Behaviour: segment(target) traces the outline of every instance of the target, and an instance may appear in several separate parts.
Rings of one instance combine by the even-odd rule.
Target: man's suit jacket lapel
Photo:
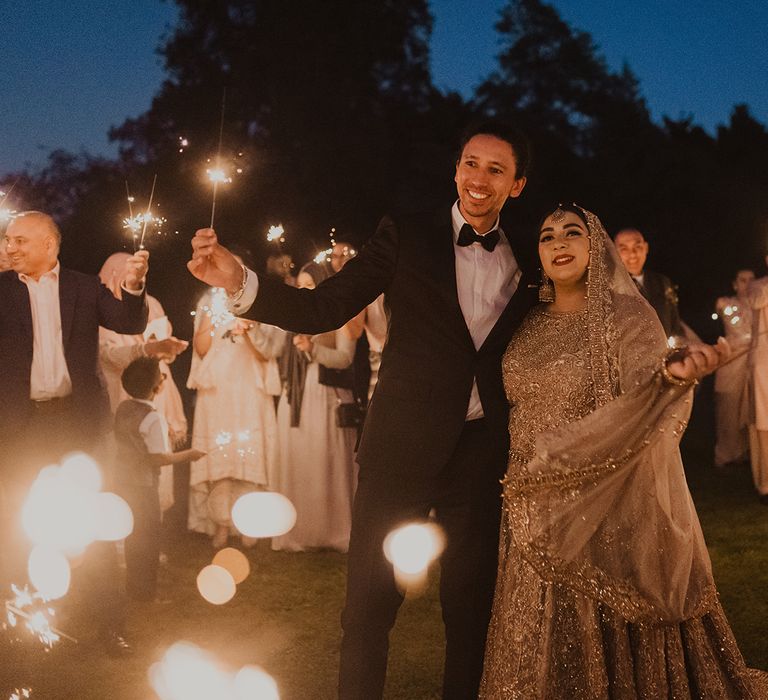
[[[435,233],[435,239],[429,247],[433,251],[432,260],[433,272],[439,283],[446,302],[450,310],[450,316],[447,320],[456,328],[470,348],[474,351],[474,344],[460,306],[457,286],[454,235],[450,215],[446,217],[441,217],[434,229]]]
[[[537,286],[534,272],[535,268],[526,252],[529,252],[520,238],[509,233],[504,229],[505,234],[518,264],[521,274],[517,287],[505,308],[502,312],[479,350],[480,352],[487,346],[491,346],[500,334],[504,334],[511,325],[517,325],[531,307],[532,288]]]
[[[31,307],[28,288],[25,283],[21,281],[16,273],[14,273],[15,279],[11,287],[14,298],[13,298],[11,307],[17,310],[17,319],[22,337],[28,344],[31,357],[33,338],[33,329]]]
[[[70,275],[68,270],[61,268],[59,279],[59,294],[62,336],[62,343],[66,356],[66,351],[72,328],[77,297],[77,289],[76,280]]]

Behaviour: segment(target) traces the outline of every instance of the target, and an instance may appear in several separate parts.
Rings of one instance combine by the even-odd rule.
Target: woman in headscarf
[[[166,377],[162,388],[152,403],[168,422],[170,442],[176,449],[186,441],[187,423],[179,390],[174,381],[169,366],[179,353],[188,348],[188,343],[173,336],[172,327],[159,301],[148,293],[146,297],[149,311],[147,327],[142,335],[123,335],[104,328],[99,328],[99,346],[100,362],[110,401],[111,410],[113,414],[121,401],[129,398],[121,383],[122,372],[132,361],[142,356],[156,357],[160,362],[160,370]],[[108,257],[99,273],[100,280],[116,298],[120,298],[126,259],[130,257],[129,253],[119,252]],[[159,484],[161,509],[165,512],[173,503],[173,467],[169,465],[161,468]]]
[[[199,301],[195,315],[194,351],[187,387],[197,391],[191,446],[207,453],[204,457],[192,463],[190,474],[190,501],[188,527],[192,530],[212,535],[212,545],[217,548],[225,546],[231,533],[236,534],[231,518],[231,508],[240,495],[269,485],[277,462],[277,432],[274,399],[281,392],[277,361],[285,341],[285,333],[280,329],[236,318],[228,309],[225,289],[211,288]],[[250,547],[254,541],[243,536],[243,544]]]
[[[353,495],[356,485],[356,469],[353,456],[356,434],[355,427],[341,427],[338,423],[338,405],[352,403],[351,380],[344,381],[344,370],[351,369],[355,348],[355,341],[347,330],[343,329],[315,336],[290,334],[282,360],[284,389],[278,408],[278,423],[280,450],[279,466],[273,487],[292,501],[297,511],[297,521],[292,531],[273,539],[273,549],[293,551],[328,548],[343,552],[348,550]],[[311,262],[300,270],[297,280],[298,287],[312,289],[332,274],[327,266]]]
[[[561,206],[545,218],[538,234],[543,276],[540,306],[534,307],[512,339],[502,362],[505,387],[510,404],[510,459],[504,486],[499,570],[480,697],[496,700],[506,698],[633,699],[686,698],[768,698],[766,675],[746,667],[719,602],[701,529],[685,479],[678,445],[690,412],[695,377],[712,370],[729,355],[727,344],[691,347],[686,357],[669,354],[659,320],[633,284],[597,217],[575,206]]]

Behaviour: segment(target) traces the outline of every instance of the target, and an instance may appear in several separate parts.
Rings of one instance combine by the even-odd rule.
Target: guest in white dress
[[[285,535],[273,539],[274,550],[299,551],[326,548],[344,552],[348,549],[353,495],[356,485],[356,467],[353,456],[356,434],[355,428],[342,428],[337,426],[337,405],[353,401],[351,389],[319,383],[321,375],[336,375],[332,382],[351,386],[351,382],[338,381],[342,373],[327,370],[342,370],[351,367],[356,343],[344,328],[316,336],[294,335],[286,345],[286,352],[281,360],[283,370],[284,388],[278,408],[278,426],[280,450],[279,466],[272,487],[292,501],[297,511],[297,520],[293,529]],[[302,268],[297,279],[299,287],[312,289],[329,275],[328,267],[310,263]]]
[[[202,458],[192,463],[190,477],[190,502],[188,528],[212,535],[214,547],[223,547],[234,530],[230,517],[231,507],[239,494],[268,486],[277,461],[277,432],[274,399],[281,392],[277,361],[285,342],[286,332],[276,328],[236,318],[228,311],[225,290],[212,288],[201,299],[196,309],[193,359],[187,387],[197,390],[193,428],[192,447],[208,453]],[[243,543],[247,546],[253,542],[243,537]]]
[[[733,359],[715,372],[716,426],[715,465],[720,467],[744,461],[748,456],[748,423],[747,398],[749,367],[748,358],[745,352],[750,346],[752,333],[752,311],[749,299],[749,288],[755,277],[751,269],[739,269],[732,282],[735,296],[721,297],[716,301],[716,312],[723,322],[724,334],[733,352]]]
[[[188,348],[188,343],[174,337],[171,324],[158,300],[147,293],[147,302],[149,311],[147,327],[142,335],[123,335],[102,327],[99,330],[99,350],[100,364],[109,397],[111,411],[113,415],[121,402],[130,398],[122,387],[121,376],[124,369],[139,356],[153,357],[159,360],[160,371],[166,378],[154,401],[154,405],[169,426],[169,440],[174,449],[179,449],[187,439],[187,423],[179,390],[174,381],[169,366],[181,352]],[[116,298],[120,298],[126,259],[130,257],[129,253],[119,252],[108,257],[99,273],[100,281],[108,287]],[[160,469],[159,492],[161,510],[166,511],[173,503],[173,466],[169,464]]]

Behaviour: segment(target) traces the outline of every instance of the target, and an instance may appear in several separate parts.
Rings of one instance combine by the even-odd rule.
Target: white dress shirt
[[[493,252],[486,251],[478,241],[464,248],[456,245],[460,229],[466,221],[460,212],[457,200],[452,209],[452,218],[458,298],[463,315],[476,349],[480,348],[515,292],[522,274],[508,241],[499,227],[500,239]],[[248,270],[243,294],[230,305],[235,314],[243,313],[254,303],[258,290],[258,279],[256,274]],[[475,379],[473,385],[465,420],[481,419],[484,415]],[[498,220],[491,230],[498,227]]]
[[[29,294],[33,333],[33,353],[30,376],[30,399],[40,401],[69,396],[72,392],[72,384],[65,357],[63,342],[59,292],[60,264],[57,260],[55,266],[37,280],[23,273],[18,274],[19,280],[26,284]],[[137,296],[143,292],[143,286],[138,290],[127,289],[123,283],[120,288],[125,292]]]
[[[73,389],[65,358],[62,336],[59,289],[60,264],[57,262],[54,268],[41,276],[37,281],[21,272],[18,277],[28,288],[31,310],[33,333],[33,353],[30,378],[30,400],[45,400],[68,396]]]
[[[165,419],[156,408],[152,400],[134,399],[138,402],[150,406],[153,410],[146,415],[139,426],[139,432],[150,454],[167,454],[171,452],[168,424]]]
[[[491,230],[499,228],[500,238],[493,252],[486,251],[478,241],[464,247],[456,245],[461,227],[467,223],[460,211],[457,200],[452,209],[452,218],[458,299],[467,326],[476,349],[480,348],[515,292],[522,274],[507,238],[499,227],[498,218]],[[474,420],[484,416],[477,386],[475,379],[471,392],[466,420]]]

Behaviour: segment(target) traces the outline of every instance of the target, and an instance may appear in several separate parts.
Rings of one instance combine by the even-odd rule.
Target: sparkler
[[[0,202],[0,224],[7,224],[16,216],[16,210],[10,210],[3,208],[6,202],[11,193],[18,183],[18,179],[7,191],[0,191],[0,196],[2,199]]]
[[[325,262],[331,263],[331,259],[330,257],[333,251],[332,247],[328,249],[318,252],[313,259],[314,263],[321,264]]]
[[[138,250],[144,249],[144,240],[147,229],[150,226],[159,233],[164,225],[167,221],[165,217],[152,215],[151,210],[157,177],[156,173],[153,180],[151,193],[146,211],[138,213],[134,216],[132,205],[135,199],[130,193],[126,180],[126,187],[127,199],[129,210],[129,217],[123,219],[123,228],[128,229],[132,234],[134,245],[134,253]]]
[[[18,628],[20,620],[24,620],[24,627],[46,647],[50,648],[62,638],[77,643],[76,639],[66,634],[52,625],[52,620],[55,616],[55,611],[38,591],[30,592],[26,586],[22,589],[13,584],[11,586],[14,597],[5,603],[7,624],[13,628]]]
[[[225,290],[221,288],[212,288],[210,302],[202,307],[202,311],[210,318],[212,326],[210,334],[214,337],[216,330],[227,326],[237,318],[229,309],[227,295]],[[191,315],[195,315],[194,311]]]
[[[215,167],[206,170],[209,179],[213,186],[211,211],[210,228],[214,227],[215,212],[217,192],[219,184],[226,184],[231,182],[231,177],[229,177],[222,167],[220,162],[223,137],[225,111],[226,89],[224,87],[222,95],[221,112],[218,145],[215,162]]]
[[[277,242],[278,246],[286,241],[284,235],[285,231],[282,223],[277,225],[273,225],[269,227],[267,235],[267,242]]]

